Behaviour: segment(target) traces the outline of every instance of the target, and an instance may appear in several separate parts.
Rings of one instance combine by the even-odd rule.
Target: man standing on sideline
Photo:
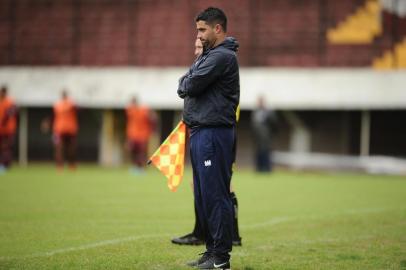
[[[155,124],[156,120],[155,114],[146,106],[140,106],[137,101],[137,100],[134,96],[126,109],[126,123],[127,146],[129,150],[131,156],[131,160],[133,165],[132,171],[135,173],[142,173],[146,165],[147,159],[147,153],[149,140],[154,129]]]
[[[197,36],[202,42],[204,50],[202,55],[195,61],[188,73],[179,79],[178,96],[184,99],[184,105],[183,120],[190,129],[190,148],[194,182],[194,194],[197,211],[206,239],[206,250],[202,257],[187,264],[200,269],[230,269],[230,253],[232,249],[232,204],[230,194],[230,183],[232,171],[233,155],[233,148],[235,137],[236,112],[239,101],[239,69],[237,60],[235,43],[226,39],[227,19],[223,11],[217,8],[210,7],[199,14],[196,19]]]
[[[69,168],[72,170],[76,169],[76,139],[78,130],[77,113],[77,108],[74,102],[69,98],[66,90],[62,90],[61,99],[53,105],[53,140],[55,152],[55,156],[56,164],[58,169],[63,169],[64,163],[64,156],[66,156],[69,164]],[[45,119],[42,124],[42,130],[47,133],[51,120],[49,119]]]
[[[0,92],[0,173],[4,171],[11,166],[12,158],[12,149],[16,127],[17,109],[15,104],[13,100],[7,96],[7,87],[2,86]]]
[[[184,245],[200,245],[205,243],[205,236],[202,228],[198,220],[198,216],[196,206],[194,203],[195,223],[194,228],[192,232],[183,236],[174,238],[170,241],[175,244]],[[233,208],[233,229],[232,242],[233,246],[241,246],[241,238],[239,234],[238,225],[238,203],[237,198],[231,187],[230,194],[232,200]],[[202,43],[200,39],[196,39],[195,44],[195,52],[196,60],[203,52],[203,47]],[[230,39],[231,43],[233,41],[238,48],[238,44],[233,37],[228,37],[225,39]],[[235,158],[236,152],[234,148],[234,161],[235,163]],[[193,183],[190,184],[193,190]],[[236,142],[234,147],[236,148]],[[238,115],[237,120],[238,122]]]
[[[253,142],[255,146],[255,156],[256,172],[271,172],[273,167],[272,164],[272,146],[271,148],[272,133],[276,128],[276,117],[275,113],[271,110],[267,109],[265,105],[265,100],[263,96],[258,96],[257,107],[252,113],[251,119],[253,134]]]

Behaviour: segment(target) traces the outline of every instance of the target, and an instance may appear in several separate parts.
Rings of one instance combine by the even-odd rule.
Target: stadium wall
[[[237,37],[240,43],[239,60],[242,66],[313,67],[368,67],[372,65],[374,58],[383,55],[387,50],[395,47],[397,42],[404,38],[406,21],[403,0],[349,0],[331,1],[309,0],[208,0],[170,0],[105,0],[101,1],[87,0],[0,0],[0,65],[59,66],[188,66],[193,60],[193,45],[196,34],[194,20],[197,13],[210,5],[217,6],[225,10],[229,20],[228,34]],[[356,44],[349,42],[341,44],[333,44],[326,38],[329,31],[335,28],[367,3],[372,1],[382,3],[379,7],[380,16],[375,17],[383,27],[381,33],[368,43]]]
[[[241,109],[251,109],[255,108],[257,97],[261,95],[265,96],[270,106],[275,109],[325,109],[329,110],[340,109],[397,109],[406,108],[406,92],[403,87],[406,83],[406,77],[404,71],[375,71],[371,69],[282,69],[260,68],[241,68],[240,74],[241,88]],[[176,94],[178,78],[187,71],[187,67],[179,68],[41,68],[24,68],[2,67],[0,71],[0,82],[9,86],[11,93],[21,106],[50,106],[58,99],[62,90],[66,88],[80,106],[91,108],[123,108],[134,94],[139,97],[140,101],[155,109],[181,109],[183,104]]]

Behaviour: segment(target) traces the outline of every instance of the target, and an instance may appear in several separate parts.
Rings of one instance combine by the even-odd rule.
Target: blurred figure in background
[[[154,112],[150,110],[147,106],[142,106],[138,104],[137,100],[134,96],[126,109],[126,123],[127,146],[130,153],[132,163],[133,167],[132,169],[133,173],[142,173],[146,165],[147,159],[147,153],[149,140],[155,127],[156,121],[156,116]]]
[[[203,52],[203,45],[200,39],[197,38],[195,42],[195,49],[194,54],[196,58],[196,61],[197,59]]]
[[[12,148],[16,129],[17,117],[17,108],[13,100],[7,96],[8,92],[6,86],[2,86],[0,92],[0,173],[4,172],[8,168],[11,166],[12,158]]]
[[[205,244],[205,238],[203,229],[201,227],[198,217],[196,206],[195,202],[194,204],[195,222],[194,228],[192,232],[183,236],[174,238],[171,241],[172,243],[182,245],[201,245]],[[198,37],[195,42],[195,47],[194,54],[197,60],[199,56],[203,53],[203,46],[201,41]],[[193,193],[193,181],[191,181],[190,184]],[[187,133],[188,135],[186,136],[189,136],[189,129]]]
[[[267,109],[265,105],[265,101],[264,97],[260,96],[257,101],[257,108],[253,112],[251,117],[251,121],[253,133],[253,140],[255,147],[255,159],[256,171],[261,172],[272,172],[272,149],[271,144],[272,134],[276,129],[276,121],[277,121],[275,113],[271,110]]]
[[[53,105],[53,115],[52,119],[46,118],[42,124],[42,131],[47,132],[50,128],[50,124],[52,121],[53,129],[53,140],[55,152],[55,156],[56,164],[58,169],[63,169],[64,163],[64,157],[66,156],[70,169],[74,170],[76,167],[76,141],[78,130],[77,111],[77,107],[73,101],[69,98],[66,90],[62,90],[61,99]]]
[[[174,238],[170,241],[175,244],[184,245],[201,245],[205,244],[205,239],[204,232],[198,219],[197,209],[194,203],[195,223],[194,228],[192,232],[183,236]],[[233,191],[233,189],[231,185],[230,194],[233,206],[233,227],[232,244],[235,246],[241,246],[241,238],[239,234],[238,223],[238,203],[236,195]],[[195,44],[195,49],[194,53],[197,61],[199,56],[203,53],[203,47],[202,43],[200,39],[196,39]],[[234,157],[233,170],[235,165],[236,153],[236,142],[235,140],[233,150]],[[237,122],[239,119],[239,106],[237,112],[236,118],[237,116]],[[193,192],[193,182],[190,183]]]

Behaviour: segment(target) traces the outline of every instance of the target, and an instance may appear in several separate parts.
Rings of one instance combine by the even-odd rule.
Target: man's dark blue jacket
[[[184,104],[183,119],[188,127],[234,126],[236,122],[236,110],[239,103],[240,90],[239,77],[239,68],[236,53],[238,46],[237,41],[233,38],[227,37],[224,42],[213,48],[204,51],[202,55],[197,58],[187,74],[180,78],[179,82],[178,93],[179,97],[184,98]]]

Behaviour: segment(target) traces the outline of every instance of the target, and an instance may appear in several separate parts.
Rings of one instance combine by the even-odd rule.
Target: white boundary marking
[[[144,239],[167,237],[172,236],[169,234],[151,234],[151,235],[129,236],[131,237],[120,238],[96,242],[75,247],[71,247],[53,250],[51,251],[34,253],[29,255],[22,256],[8,257],[0,257],[0,260],[19,259],[23,259],[41,257],[49,257],[58,254],[77,251],[90,249],[98,247],[118,244]]]
[[[275,217],[271,219],[267,220],[263,222],[253,224],[242,226],[240,227],[243,229],[255,229],[260,227],[264,227],[276,225],[281,223],[288,222],[299,218],[297,217],[291,217],[285,216],[287,217],[282,216],[280,217]]]
[[[242,229],[255,229],[260,227],[264,227],[276,225],[281,223],[288,222],[293,220],[306,219],[315,219],[332,217],[346,215],[360,214],[375,213],[391,210],[391,208],[386,208],[380,207],[382,208],[369,208],[353,209],[349,209],[340,213],[334,213],[322,215],[295,216],[285,216],[275,217],[271,219],[262,222],[249,225],[241,226]]]
[[[169,237],[174,234],[153,234],[136,236],[132,236],[96,242],[75,247],[71,247],[53,250],[51,251],[34,253],[29,255],[21,256],[8,256],[0,257],[0,261],[16,259],[24,259],[42,257],[49,257],[54,255],[77,251],[90,249],[105,246],[118,244],[144,239],[158,238],[165,237]],[[287,216],[275,217],[270,219],[263,222],[242,226],[240,227],[243,229],[254,229],[262,227],[273,226],[281,223],[288,222],[294,220],[310,218],[325,218],[330,216],[330,215],[321,215],[317,216],[295,216],[291,217]],[[402,209],[380,208],[364,208],[362,209],[350,209],[341,213],[333,214],[332,213],[331,217],[335,216],[339,216],[349,214],[374,213],[383,212],[389,210],[404,210]]]

